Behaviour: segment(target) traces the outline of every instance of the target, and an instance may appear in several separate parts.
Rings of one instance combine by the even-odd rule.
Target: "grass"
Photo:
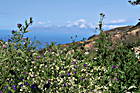
[[[95,49],[88,50],[83,46],[78,48],[76,44],[69,47],[63,47],[57,46],[53,44],[46,48],[44,48],[43,52],[37,50],[29,38],[25,38],[24,35],[28,32],[28,28],[32,23],[32,17],[29,21],[25,21],[25,25],[18,24],[18,31],[12,31],[13,36],[7,41],[9,42],[0,41],[0,93],[119,93],[134,92],[138,93],[140,90],[140,84],[139,86],[140,78],[140,65],[138,59],[135,55],[134,51],[126,44],[120,42],[114,45],[110,39],[111,36],[106,34],[102,32],[102,28],[99,29],[101,32],[98,39],[96,40]],[[102,24],[102,18],[101,19],[100,24]],[[105,16],[103,15],[100,16],[103,17]]]

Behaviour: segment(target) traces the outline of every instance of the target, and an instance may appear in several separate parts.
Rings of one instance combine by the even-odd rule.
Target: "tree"
[[[128,1],[130,4],[135,5],[140,5],[140,0],[137,0],[133,1]]]

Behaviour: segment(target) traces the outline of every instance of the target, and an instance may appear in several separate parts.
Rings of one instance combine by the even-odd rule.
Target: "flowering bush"
[[[96,48],[98,48],[96,51],[89,51],[83,48],[71,47],[60,47],[53,44],[43,50],[44,52],[39,51],[33,45],[29,38],[24,38],[24,34],[28,32],[28,28],[32,23],[31,17],[29,21],[25,21],[25,26],[21,24],[18,24],[19,31],[12,31],[13,36],[9,40],[8,42],[0,41],[0,93],[39,93],[72,93],[109,93],[120,92],[118,93],[128,92],[139,91],[139,82],[140,78],[139,69],[140,65],[137,58],[135,56],[134,52],[122,43],[117,44],[115,49],[113,43],[109,40],[110,36],[105,34],[101,32],[100,37],[96,42]],[[102,26],[102,20],[99,25]],[[100,27],[100,31],[102,28]],[[94,53],[94,57],[92,54]],[[100,15],[103,16],[105,15]]]

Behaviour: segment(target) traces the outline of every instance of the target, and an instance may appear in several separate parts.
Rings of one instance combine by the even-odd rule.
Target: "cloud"
[[[67,21],[66,24],[60,25],[53,25],[52,22],[48,21],[47,22],[41,21],[36,22],[37,27],[38,26],[45,27],[54,27],[52,26],[56,27],[54,26],[59,27],[74,27],[83,28],[81,29],[86,28],[94,29],[99,26],[96,24],[96,25],[91,22],[90,22],[85,19],[77,19],[79,20],[71,21]],[[115,20],[109,21],[103,25],[103,29],[106,30],[112,29],[118,27],[126,26],[128,21],[123,19],[118,19],[120,20]]]
[[[82,25],[87,23],[85,19],[80,19],[72,22],[70,21],[67,22],[67,26],[69,27],[73,26],[77,26]]]
[[[36,24],[42,25],[46,24],[46,22],[40,21],[39,20]]]
[[[77,20],[73,23],[76,25],[82,24],[86,24],[88,22],[84,19],[81,19]]]
[[[66,25],[66,27],[70,27],[75,26],[82,28],[95,28],[95,26],[91,23],[84,19],[78,19],[80,20],[72,21],[68,21]]]
[[[51,21],[37,21],[34,26],[37,27],[51,27],[52,26]]]
[[[123,19],[120,19],[116,20],[112,20],[105,23],[103,27],[105,29],[112,29],[118,27],[127,26],[128,20]]]
[[[126,25],[104,25],[103,28],[106,29],[112,29],[118,27],[128,26]]]
[[[127,20],[123,19],[120,19],[116,20],[112,20],[108,22],[105,23],[109,25],[110,23],[110,25],[117,24],[123,24],[127,22]]]

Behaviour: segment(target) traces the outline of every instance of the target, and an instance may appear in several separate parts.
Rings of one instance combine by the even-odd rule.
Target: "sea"
[[[40,43],[38,46],[38,48],[45,48],[46,46],[46,44],[52,44],[50,43],[55,42],[56,45],[61,44],[65,44],[74,42],[79,41],[86,40],[91,36],[95,34],[98,34],[98,32],[94,32],[96,31],[89,29],[91,30],[87,29],[89,30],[85,29],[79,29],[81,30],[77,29],[45,29],[33,28],[32,30],[24,35],[24,37],[28,37],[32,39],[31,40],[32,42],[37,41],[41,42]],[[11,31],[13,30],[2,30],[1,28],[0,33],[0,40],[2,40],[6,41],[12,36]]]

